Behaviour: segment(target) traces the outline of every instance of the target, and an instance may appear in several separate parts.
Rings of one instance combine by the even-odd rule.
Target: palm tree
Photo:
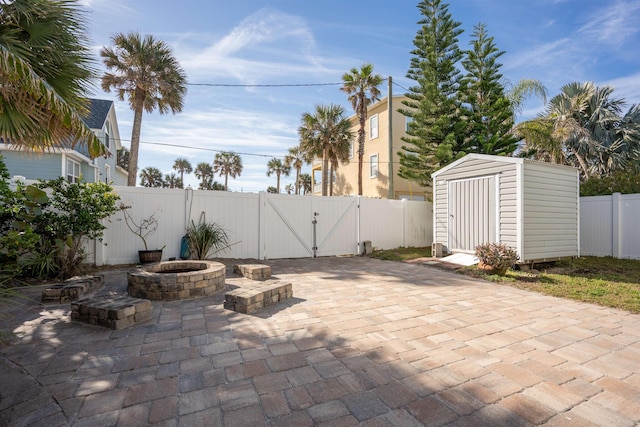
[[[560,93],[550,100],[545,112],[535,119],[521,123],[516,128],[516,132],[525,139],[527,148],[537,151],[537,156],[544,155],[555,161],[579,168],[582,176],[585,180],[592,176],[605,176],[616,170],[624,169],[630,161],[637,161],[637,155],[640,150],[640,107],[634,104],[623,117],[622,110],[625,103],[622,98],[613,98],[613,87],[599,87],[590,82],[580,83],[573,82],[563,86]]]
[[[199,189],[212,189],[213,179],[214,174],[213,169],[211,165],[205,162],[200,162],[196,167],[194,171],[195,176],[200,180]]]
[[[164,183],[164,187],[173,188],[183,188],[183,183],[182,179],[175,174],[173,173],[169,173],[171,174],[165,174],[163,182]]]
[[[173,169],[179,172],[180,174],[180,180],[183,184],[184,180],[184,173],[190,174],[193,170],[191,163],[185,158],[179,158],[174,161]]]
[[[377,74],[373,74],[373,64],[363,64],[360,70],[353,68],[342,76],[343,84],[341,90],[348,94],[348,100],[350,101],[359,121],[358,138],[358,195],[362,195],[362,176],[365,136],[365,126],[368,106],[379,99],[380,93],[378,86],[382,83],[383,79],[381,75]]]
[[[140,177],[140,184],[145,187],[163,187],[163,176],[161,172],[158,168],[152,167],[147,167],[142,169],[139,175]]]
[[[307,158],[312,158],[316,156],[322,158],[322,196],[328,196],[329,168],[329,163],[331,156],[332,146],[339,146],[343,144],[350,144],[353,136],[350,130],[350,124],[348,120],[343,117],[344,109],[340,106],[331,104],[327,106],[321,105],[317,105],[314,113],[304,113],[302,116],[301,125],[298,130],[300,137],[300,145],[301,149]]]
[[[539,98],[546,104],[548,95],[546,87],[539,80],[531,79],[521,79],[507,91],[506,95],[512,107],[514,114],[514,116],[520,113],[525,102],[532,94]]]
[[[224,188],[228,192],[228,179],[229,175],[233,178],[240,176],[243,168],[241,157],[234,152],[221,152],[216,154],[213,164],[213,172],[225,177]]]
[[[339,163],[345,164],[349,162],[350,158],[351,144],[351,140],[343,139],[338,141],[330,146],[329,155],[330,172],[329,176],[332,178],[329,181],[329,195],[333,196],[334,175],[335,175],[338,168]]]
[[[285,185],[285,189],[286,193],[290,195],[293,191],[294,193],[294,185],[291,183]]]
[[[280,181],[281,175],[289,176],[291,168],[283,163],[279,158],[274,158],[268,161],[267,168],[268,168],[267,172],[267,176],[271,176],[272,174],[276,174],[277,180],[277,184],[276,188],[278,195],[280,192]]]
[[[295,147],[289,148],[289,154],[285,158],[285,165],[293,168],[296,170],[295,189],[295,193],[296,195],[300,194],[300,187],[301,183],[299,181],[300,174],[304,163],[309,163],[312,159],[307,157],[299,145]]]
[[[162,114],[170,112],[174,113],[181,112],[186,91],[186,75],[173,55],[169,46],[162,41],[154,39],[151,35],[142,36],[133,32],[128,34],[117,33],[112,39],[114,48],[105,47],[100,52],[107,70],[114,70],[104,74],[102,78],[102,89],[109,93],[113,87],[119,99],[124,101],[126,96],[134,113],[130,151],[128,185],[135,186],[135,178],[137,170],[142,116],[143,111],[150,113],[156,109]]]
[[[299,177],[300,182],[303,193],[305,195],[312,192],[312,182],[311,175],[306,173],[302,173]]]
[[[0,123],[0,138],[6,142],[28,149],[42,151],[58,146],[73,148],[77,143],[86,144],[91,157],[105,155],[107,151],[96,135],[86,126],[81,117],[88,112],[86,97],[96,73],[86,33],[85,14],[71,1],[29,0],[0,1],[0,103],[2,111]]]

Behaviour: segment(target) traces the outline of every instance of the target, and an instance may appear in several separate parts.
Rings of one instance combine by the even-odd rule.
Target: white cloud
[[[640,17],[640,1],[616,1],[598,10],[592,15],[587,23],[577,30],[576,34],[578,40],[585,39],[589,42],[595,42],[607,45],[617,49],[622,47],[626,41],[639,32],[638,24]]]
[[[624,98],[628,104],[640,104],[640,72],[635,74],[606,81],[599,83],[601,85],[607,85],[612,87],[615,89],[614,96]]]
[[[226,35],[203,49],[189,46],[189,41],[193,41],[193,35],[181,37],[179,51],[181,63],[190,76],[205,76],[209,79],[232,76],[241,83],[252,84],[265,81],[274,76],[324,75],[338,72],[342,67],[331,68],[327,64],[331,62],[317,54],[318,50],[314,36],[304,20],[298,17],[269,9],[263,9],[246,18]]]

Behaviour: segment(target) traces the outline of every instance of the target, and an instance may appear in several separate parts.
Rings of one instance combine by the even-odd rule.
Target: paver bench
[[[246,278],[253,280],[265,280],[271,278],[271,267],[267,265],[259,264],[238,264],[233,267],[234,273],[239,274]]]
[[[151,319],[151,312],[152,306],[150,300],[131,297],[127,295],[105,295],[80,300],[71,303],[71,319],[89,324],[101,326],[117,330],[122,329],[147,320]]]
[[[259,284],[244,285],[225,293],[224,308],[234,311],[247,314],[254,312],[260,309],[277,303],[293,296],[292,284],[280,281],[272,280],[268,280]]]
[[[68,279],[62,283],[56,284],[42,290],[42,303],[52,303],[63,304],[78,300],[88,294],[96,291],[103,286],[103,280],[102,276],[78,276]]]

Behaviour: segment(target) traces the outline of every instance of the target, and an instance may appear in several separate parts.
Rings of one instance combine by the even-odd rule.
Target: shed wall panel
[[[572,256],[577,256],[579,252],[579,223],[578,180],[577,173],[574,169],[554,167],[548,165],[525,161],[523,171],[523,222],[522,226],[523,244],[523,254],[519,254],[522,261]]]
[[[455,167],[438,175],[434,183],[434,241],[442,243],[449,249],[448,221],[449,213],[447,208],[448,204],[447,185],[441,183],[453,180],[465,179],[482,176],[498,175],[498,199],[499,231],[498,236],[500,241],[515,248],[517,240],[516,228],[517,218],[517,191],[516,164],[499,161],[480,159],[469,159]]]

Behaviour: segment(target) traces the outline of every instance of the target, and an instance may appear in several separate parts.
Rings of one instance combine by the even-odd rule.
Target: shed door
[[[496,176],[490,176],[465,180],[451,181],[449,185],[449,247],[451,251],[460,252],[474,252],[476,245],[496,242]]]

